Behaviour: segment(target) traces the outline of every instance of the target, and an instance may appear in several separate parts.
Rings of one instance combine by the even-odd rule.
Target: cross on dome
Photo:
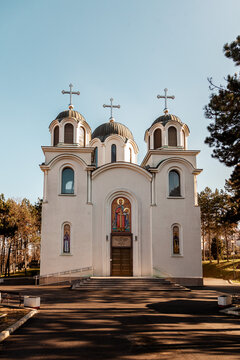
[[[163,98],[165,99],[165,106],[164,113],[167,114],[168,114],[169,111],[167,107],[167,99],[175,99],[175,96],[167,96],[167,92],[168,90],[166,87],[164,90],[165,94],[164,96],[158,95],[157,96],[158,99]]]
[[[68,91],[62,90],[62,94],[70,94],[70,101],[69,108],[71,111],[74,107],[72,103],[72,95],[80,95],[80,92],[79,91],[75,92],[72,91],[73,86],[70,82],[69,87],[70,87],[70,91]]]
[[[110,117],[109,121],[112,122],[114,122],[114,119],[112,115],[112,109],[115,108],[120,108],[120,105],[113,105],[113,100],[115,99],[111,98],[110,99],[111,105],[109,105],[103,104],[104,109],[105,107],[109,107],[111,108],[110,113]]]

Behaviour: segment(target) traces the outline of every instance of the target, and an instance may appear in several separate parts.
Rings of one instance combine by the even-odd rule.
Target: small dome
[[[130,130],[124,125],[120,123],[114,121],[112,122],[105,123],[97,127],[92,134],[92,139],[97,138],[99,138],[103,143],[107,137],[114,134],[117,134],[123,137],[127,140],[130,139],[134,140],[133,136]]]
[[[78,112],[74,110],[65,110],[67,111],[60,112],[56,118],[55,120],[58,120],[60,122],[65,118],[71,117],[76,119],[78,121],[83,120],[81,121],[86,121],[84,117]]]
[[[176,121],[180,123],[182,126],[183,124],[179,117],[176,116],[171,114],[165,114],[167,115],[163,115],[158,118],[152,123],[151,128],[154,124],[158,123],[162,123],[163,127],[164,126],[168,123],[166,122],[172,121]]]

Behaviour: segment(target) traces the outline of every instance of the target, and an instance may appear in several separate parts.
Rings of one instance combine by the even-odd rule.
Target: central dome
[[[154,124],[158,123],[162,123],[164,127],[165,126],[167,122],[172,121],[176,121],[180,123],[182,125],[183,125],[182,120],[181,122],[180,118],[175,115],[169,114],[165,114],[167,115],[163,115],[159,117],[152,123],[151,128]]]
[[[82,120],[85,121],[86,121],[84,117],[77,111],[73,110],[65,110],[67,111],[60,112],[58,115],[55,120],[58,120],[60,122],[65,118],[74,118],[78,121]]]
[[[105,123],[97,127],[92,134],[92,139],[97,138],[99,138],[103,143],[107,137],[114,134],[117,134],[123,137],[127,140],[129,139],[134,140],[132,132],[124,125],[120,123],[114,121],[106,123]]]

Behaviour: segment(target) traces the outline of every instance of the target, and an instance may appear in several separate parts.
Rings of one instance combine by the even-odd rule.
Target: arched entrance
[[[131,225],[131,219],[132,215],[131,208],[131,203],[127,198],[123,197],[118,197],[113,200],[111,207],[111,276],[132,276],[133,274],[132,238]]]

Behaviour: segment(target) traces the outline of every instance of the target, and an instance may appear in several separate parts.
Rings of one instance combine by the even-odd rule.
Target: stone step
[[[93,277],[88,280],[82,281],[75,281],[72,286],[72,289],[75,289],[85,291],[97,291],[101,290],[110,291],[116,293],[123,291],[139,291],[143,292],[150,291],[167,291],[186,290],[185,288],[179,285],[173,283],[168,280],[161,278],[115,278],[111,277],[107,278],[101,278]]]

